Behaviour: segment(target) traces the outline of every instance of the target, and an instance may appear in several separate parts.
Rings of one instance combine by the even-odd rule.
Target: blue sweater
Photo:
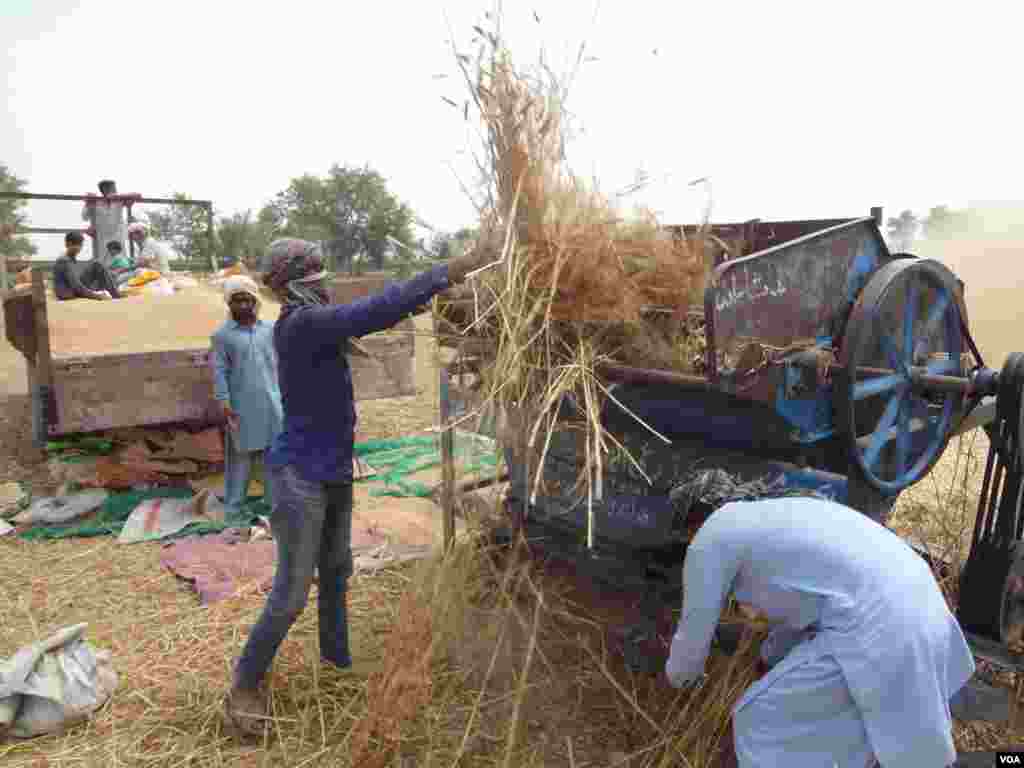
[[[391,328],[450,285],[447,265],[439,265],[407,281],[389,286],[381,293],[339,305],[299,307],[277,321],[274,330],[274,345],[277,352],[280,389],[284,414],[283,430],[275,439],[265,459],[269,468],[291,465],[310,482],[343,483],[352,481],[352,460],[356,419],[351,373],[345,352],[348,339]]]

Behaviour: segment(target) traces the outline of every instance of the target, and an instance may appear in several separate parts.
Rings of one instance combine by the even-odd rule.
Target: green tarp
[[[422,482],[408,478],[416,473],[441,464],[440,441],[438,437],[424,436],[367,441],[355,444],[355,455],[379,473],[365,482],[383,482],[383,487],[372,489],[371,496],[430,497],[432,489]],[[131,514],[142,501],[155,498],[187,498],[193,495],[192,489],[161,489],[113,493],[95,515],[84,521],[58,526],[38,526],[21,533],[20,539],[37,540],[118,535]],[[498,463],[493,441],[469,434],[456,434],[455,456],[463,471],[490,477],[495,474]],[[261,497],[250,497],[237,514],[223,523],[195,523],[166,539],[201,533],[217,532],[230,527],[242,527],[255,524],[260,516],[269,515],[269,507]],[[68,456],[67,461],[81,461],[81,456]],[[80,450],[84,447],[78,441],[73,447]],[[96,445],[101,451],[107,447]]]

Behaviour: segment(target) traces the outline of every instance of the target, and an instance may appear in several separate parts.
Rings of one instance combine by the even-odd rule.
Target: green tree
[[[261,257],[274,236],[274,226],[272,220],[258,216],[254,221],[251,209],[244,212],[234,214],[230,217],[220,219],[217,234],[221,255],[228,263],[237,261],[252,269],[258,269]]]
[[[443,232],[435,232],[431,240],[429,248],[425,248],[432,259],[445,260],[463,254],[475,239],[477,235],[477,230],[472,228],[462,228],[453,233]]]
[[[447,233],[438,233],[434,235],[431,243],[430,250],[433,257],[440,260],[446,260],[451,258],[453,237]]]
[[[271,223],[274,237],[289,236],[324,242],[328,254],[336,268],[351,268],[361,257],[365,257],[379,269],[383,267],[385,258],[396,251],[390,237],[411,248],[414,241],[412,226],[414,215],[410,208],[388,191],[386,181],[379,173],[367,166],[361,168],[334,164],[324,178],[308,174],[292,179],[287,189],[280,193],[260,214],[261,219]]]
[[[0,230],[10,226],[17,228],[26,225],[27,219],[23,211],[27,201],[14,198],[0,198]],[[36,254],[37,248],[27,237],[20,236],[0,239],[0,254],[6,257],[27,259]],[[0,162],[0,191],[9,192],[23,192],[27,185],[27,181],[20,178],[10,172],[7,166]]]
[[[969,225],[970,211],[954,211],[943,205],[931,208],[928,215],[922,222],[922,229],[925,239],[936,240],[948,238],[962,231]]]
[[[162,241],[173,242],[174,238],[174,218],[170,210],[160,210],[158,211],[147,211],[145,214],[145,223],[147,227],[149,236]]]
[[[166,207],[162,210],[151,210],[146,213],[146,222],[152,237],[168,242],[185,258],[203,265],[211,264],[211,260],[209,223],[206,208],[200,206],[177,203]],[[174,193],[173,200],[184,201],[192,199],[188,194]]]
[[[919,225],[917,217],[909,210],[905,210],[897,217],[888,218],[887,225],[888,235],[892,249],[896,251],[909,251],[916,236]]]

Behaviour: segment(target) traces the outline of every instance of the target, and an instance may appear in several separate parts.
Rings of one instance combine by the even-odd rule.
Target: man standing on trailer
[[[711,642],[729,592],[776,624],[761,646],[761,656],[769,671],[746,691],[733,709],[735,763],[742,768],[761,766],[866,768],[878,764],[886,768],[950,767],[956,761],[949,701],[971,678],[976,667],[965,638],[924,559],[894,533],[851,508],[819,498],[784,497],[726,503],[713,512],[694,537],[684,561],[684,605],[665,670],[670,683],[679,688],[700,681]]]
[[[125,206],[121,198],[117,196],[116,182],[105,178],[98,183],[100,198],[90,195],[83,206],[82,219],[90,224],[89,231],[93,238],[93,259],[110,268],[110,253],[107,246],[110,242],[115,241],[123,245],[126,239],[126,221]]]
[[[353,568],[351,549],[353,457],[356,416],[351,373],[347,357],[350,340],[394,326],[451,285],[462,281],[482,260],[475,252],[457,257],[404,282],[391,285],[381,293],[345,304],[331,305],[323,256],[318,244],[293,238],[273,241],[262,281],[284,304],[274,329],[285,425],[266,456],[275,498],[270,522],[279,553],[272,590],[238,660],[227,704],[227,715],[243,732],[260,733],[266,724],[266,704],[259,690],[277,650],[305,606],[315,567],[320,575],[318,592],[320,656],[327,663],[341,669],[351,667],[347,613],[347,584]]]
[[[227,425],[224,500],[228,512],[236,512],[247,498],[253,461],[262,461],[265,452],[281,429],[283,414],[277,375],[277,358],[273,343],[273,325],[258,318],[259,288],[249,276],[239,275],[228,278],[224,285],[224,294],[231,316],[211,337],[215,397],[222,409]],[[265,499],[273,505],[273,492],[269,477],[264,473]]]
[[[101,263],[95,260],[80,264],[77,259],[84,242],[84,237],[80,232],[72,231],[65,235],[65,253],[55,261],[53,269],[53,286],[55,295],[58,300],[69,300],[79,298],[86,298],[98,300],[120,299],[121,295],[114,279],[109,270]]]

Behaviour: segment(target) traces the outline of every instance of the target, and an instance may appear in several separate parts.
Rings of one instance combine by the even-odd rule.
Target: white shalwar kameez
[[[821,499],[792,497],[726,504],[712,514],[693,539],[684,562],[684,610],[672,642],[665,673],[674,685],[683,685],[700,677],[728,593],[762,611],[776,625],[762,646],[762,657],[773,667],[744,693],[733,709],[736,754],[740,768],[780,766],[787,768],[867,768],[876,758],[883,768],[943,768],[955,762],[949,700],[974,674],[974,660],[959,625],[949,609],[926,562],[897,535],[853,509]]]
[[[120,199],[109,199],[101,196],[93,198],[83,206],[82,217],[83,221],[87,221],[94,228],[93,245],[93,258],[109,269],[112,259],[107,248],[107,244],[112,241],[119,242],[124,250],[126,248],[127,230],[125,211],[125,206]]]

